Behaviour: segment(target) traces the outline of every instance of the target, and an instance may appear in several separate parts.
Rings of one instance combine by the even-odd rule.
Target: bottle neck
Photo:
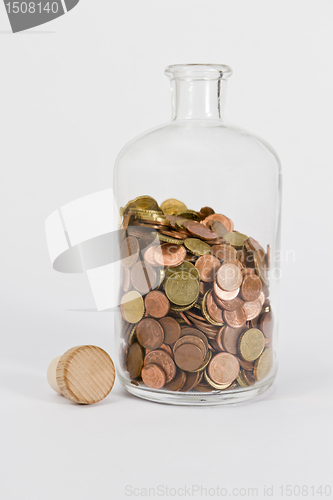
[[[211,79],[191,79],[173,78],[171,82],[172,108],[172,120],[223,120],[224,114],[226,87],[226,80],[221,78]]]

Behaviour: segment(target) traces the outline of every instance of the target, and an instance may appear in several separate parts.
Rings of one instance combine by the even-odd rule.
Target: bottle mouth
[[[221,64],[176,64],[168,66],[165,70],[165,74],[172,79],[191,80],[207,80],[226,79],[232,75],[232,70],[230,66]]]

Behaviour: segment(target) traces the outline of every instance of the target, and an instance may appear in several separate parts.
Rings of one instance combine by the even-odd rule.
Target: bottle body
[[[279,250],[281,189],[281,172],[278,158],[270,146],[250,133],[228,124],[218,117],[200,112],[188,118],[191,103],[185,103],[180,116],[164,126],[155,129],[130,142],[119,155],[115,166],[114,191],[122,222],[120,241],[122,258],[121,275],[118,288],[120,305],[116,323],[117,348],[120,354],[118,370],[121,381],[129,392],[151,400],[179,404],[218,404],[251,398],[271,385],[276,373],[276,348],[278,309],[278,270],[273,258]],[[170,337],[168,321],[173,328],[174,338]],[[131,317],[131,308],[141,311]]]

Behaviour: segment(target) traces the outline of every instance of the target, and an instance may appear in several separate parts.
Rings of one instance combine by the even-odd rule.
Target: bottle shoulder
[[[121,150],[116,160],[116,167],[123,162],[127,163],[135,158],[139,161],[144,161],[145,157],[152,159],[173,157],[177,154],[185,159],[189,159],[205,151],[207,158],[219,156],[225,160],[233,158],[236,163],[245,159],[249,162],[260,160],[275,165],[281,173],[281,162],[274,148],[265,140],[249,131],[228,122],[220,121],[213,122],[209,120],[202,121],[176,120],[158,126],[148,130],[128,142]]]

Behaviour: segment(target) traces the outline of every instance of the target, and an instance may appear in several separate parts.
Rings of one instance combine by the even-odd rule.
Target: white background
[[[24,33],[11,34],[3,3],[0,7],[0,76],[1,256],[1,385],[0,492],[3,500],[103,499],[126,499],[125,486],[140,488],[192,486],[238,488],[258,487],[258,498],[264,498],[264,487],[273,486],[274,498],[280,498],[280,485],[323,485],[332,484],[332,283],[332,85],[333,5],[331,1],[207,0],[123,0],[118,2],[81,0],[78,6],[62,18]],[[93,299],[84,275],[63,275],[51,270],[44,233],[44,220],[53,210],[79,197],[110,187],[114,160],[121,147],[135,135],[170,118],[169,83],[163,72],[168,63],[207,62],[230,64],[235,72],[227,86],[227,119],[267,139],[280,155],[284,173],[282,250],[295,250],[296,259],[282,265],[279,372],[273,392],[260,401],[233,407],[192,408],[172,407],[141,401],[125,394],[117,382],[110,396],[100,404],[87,407],[74,405],[53,393],[45,381],[48,362],[74,345],[89,343],[99,345],[113,355],[112,312],[95,313]]]

